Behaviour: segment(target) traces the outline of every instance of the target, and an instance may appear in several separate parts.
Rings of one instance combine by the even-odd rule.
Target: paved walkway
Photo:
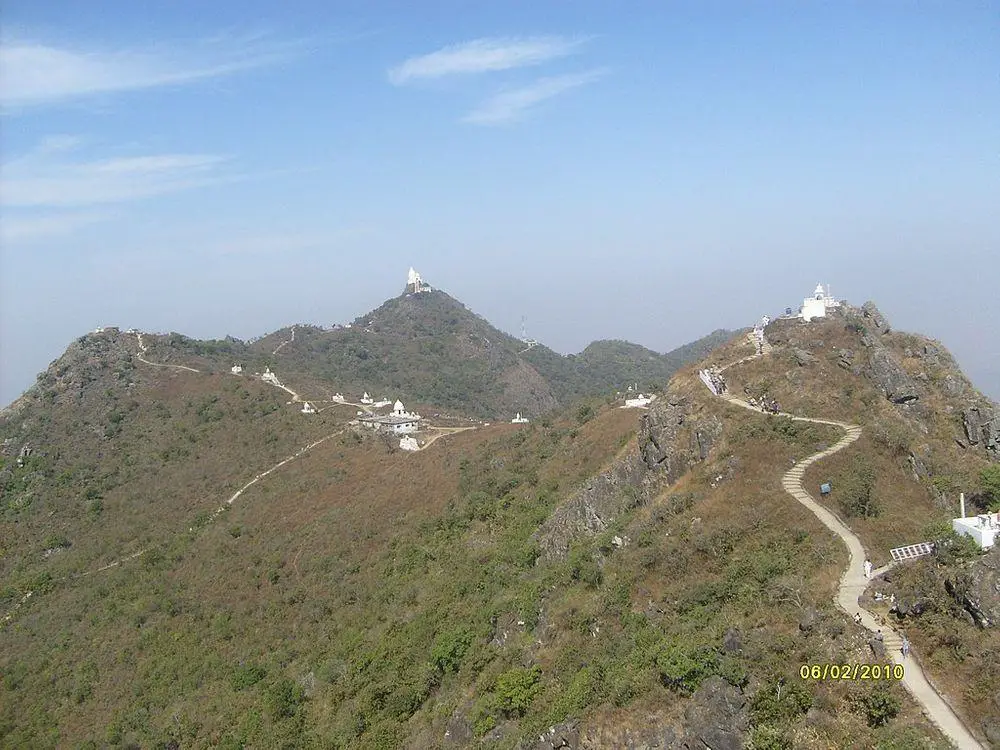
[[[863,626],[872,633],[882,632],[887,656],[895,663],[904,666],[904,677],[902,683],[921,707],[925,716],[961,750],[983,750],[982,746],[948,704],[928,681],[913,652],[904,658],[901,652],[902,636],[888,624],[880,624],[873,614],[860,606],[859,599],[871,582],[864,576],[863,563],[868,558],[860,539],[830,511],[813,498],[804,488],[802,482],[805,470],[812,464],[849,446],[861,436],[861,426],[836,421],[781,414],[794,420],[836,426],[846,431],[844,437],[833,445],[799,462],[782,476],[782,488],[813,513],[823,524],[843,541],[849,552],[849,563],[840,580],[835,600],[839,608],[852,618],[860,612]],[[743,400],[723,393],[722,398],[732,404],[758,412],[757,408]],[[722,370],[762,355],[752,355],[725,366]],[[891,568],[891,564],[874,571],[873,575],[878,575]],[[764,354],[772,348],[765,341]]]

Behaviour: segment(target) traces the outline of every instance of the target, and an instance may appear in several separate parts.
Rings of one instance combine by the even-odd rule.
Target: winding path
[[[139,361],[151,366],[184,370],[197,373],[200,373],[200,370],[182,365],[178,365],[158,363],[151,362],[143,358],[142,354],[146,352],[147,348],[143,342],[141,333],[136,333],[140,353],[135,356]]]
[[[291,328],[291,335],[290,339],[283,342],[278,345],[272,352],[272,356],[277,355],[280,350],[285,346],[290,343],[294,342],[295,338],[295,327],[294,324]]]
[[[921,707],[925,716],[933,724],[961,750],[984,750],[982,746],[950,706],[928,681],[913,652],[904,658],[901,652],[902,636],[889,625],[879,623],[873,614],[859,605],[859,599],[870,582],[864,575],[863,564],[867,557],[860,539],[830,511],[808,493],[802,484],[805,471],[812,464],[849,446],[861,436],[862,430],[860,426],[842,422],[797,416],[782,412],[781,415],[798,421],[837,426],[847,433],[835,444],[800,461],[782,476],[782,488],[814,514],[824,525],[844,542],[849,552],[849,565],[840,578],[835,601],[838,607],[853,619],[856,612],[861,614],[861,624],[872,633],[882,632],[887,657],[904,668],[903,684]],[[720,397],[732,404],[757,412],[757,408],[745,401],[724,392]],[[720,371],[762,355],[755,354],[729,364]],[[878,575],[892,566],[879,568],[873,575]],[[765,341],[763,353],[769,352],[771,348]]]

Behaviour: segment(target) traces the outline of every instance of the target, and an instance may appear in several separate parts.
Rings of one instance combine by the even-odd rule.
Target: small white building
[[[231,369],[231,373],[235,375],[240,375],[243,371],[243,367],[238,364],[234,364]]]
[[[316,410],[310,402],[305,402],[301,410],[302,414],[315,414]]]
[[[420,447],[416,439],[411,436],[403,436],[400,441],[399,446],[402,450],[409,451],[418,451]]]
[[[360,403],[370,405],[374,403],[374,401],[366,391],[360,400]]]
[[[343,394],[339,393],[337,393],[332,396],[332,400],[338,402],[342,402],[345,400]]]
[[[261,376],[262,380],[276,386],[280,385],[280,382],[277,377],[276,374],[270,371],[269,367],[265,367],[265,371]]]
[[[641,408],[646,407],[654,400],[655,396],[647,396],[639,392],[635,397],[630,398],[626,398],[625,403],[623,408]]]
[[[995,545],[1000,534],[1000,513],[995,513],[969,517],[953,519],[953,530],[958,534],[971,537],[981,549],[989,549]]]
[[[358,423],[374,430],[390,434],[400,435],[413,433],[419,431],[421,418],[417,416],[400,416],[393,414],[380,416],[366,415],[359,417]]]
[[[511,421],[512,424],[525,424],[529,422],[528,418],[522,416],[520,412],[517,412],[516,416]]]
[[[970,517],[965,517],[965,500],[964,493],[960,495],[960,518],[953,519],[952,525],[953,529],[957,534],[971,537],[981,549],[989,549],[995,545],[1000,534],[1000,512],[984,514]]]
[[[826,317],[827,311],[833,308],[839,307],[840,303],[829,293],[829,285],[824,292],[822,284],[818,284],[811,298],[805,298],[801,307],[799,315],[804,322],[808,322],[812,319]]]

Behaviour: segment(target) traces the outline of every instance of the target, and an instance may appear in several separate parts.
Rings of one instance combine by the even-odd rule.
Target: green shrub
[[[234,671],[230,680],[233,690],[237,691],[241,691],[258,683],[265,678],[267,673],[265,668],[259,665],[239,665]]]
[[[835,490],[840,502],[843,512],[849,517],[858,517],[869,518],[878,516],[880,512],[880,507],[874,494],[876,475],[874,467],[861,457],[857,457],[846,474],[840,478],[839,486]]]
[[[718,653],[708,645],[674,642],[662,649],[656,657],[656,665],[659,671],[660,680],[663,685],[683,695],[691,695],[703,680],[714,673],[718,664]]]
[[[901,704],[899,699],[884,686],[878,686],[870,691],[856,696],[854,700],[854,709],[865,718],[869,726],[876,727],[886,725],[898,714]]]
[[[980,483],[987,500],[989,512],[996,512],[1000,511],[1000,464],[995,464],[981,470],[979,477]]]
[[[438,634],[431,651],[431,659],[436,668],[442,673],[457,672],[472,641],[472,634],[466,629],[455,629]]]
[[[491,706],[497,710],[500,715],[506,718],[513,718],[523,716],[540,690],[541,668],[536,666],[529,668],[516,667],[502,673],[497,677],[495,687],[492,693]]]
[[[305,694],[303,688],[288,678],[283,678],[271,685],[266,692],[266,703],[271,716],[276,719],[289,718],[296,714],[300,706],[305,700]]]

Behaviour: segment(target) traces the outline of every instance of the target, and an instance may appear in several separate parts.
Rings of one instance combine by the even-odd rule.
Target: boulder
[[[722,644],[723,651],[727,653],[736,653],[742,650],[742,636],[738,630],[731,628],[724,633]]]
[[[815,609],[810,607],[806,609],[802,616],[800,618],[798,626],[800,631],[806,633],[810,632],[815,626],[818,620],[818,615]]]
[[[804,366],[816,362],[816,357],[806,350],[798,348],[793,348],[791,351],[793,357],[799,366]]]
[[[472,726],[465,714],[457,709],[451,716],[447,724],[443,740],[446,746],[461,747],[468,747],[473,738]]]
[[[533,746],[534,750],[578,750],[580,746],[580,736],[579,721],[571,720],[551,727],[542,734]]]

